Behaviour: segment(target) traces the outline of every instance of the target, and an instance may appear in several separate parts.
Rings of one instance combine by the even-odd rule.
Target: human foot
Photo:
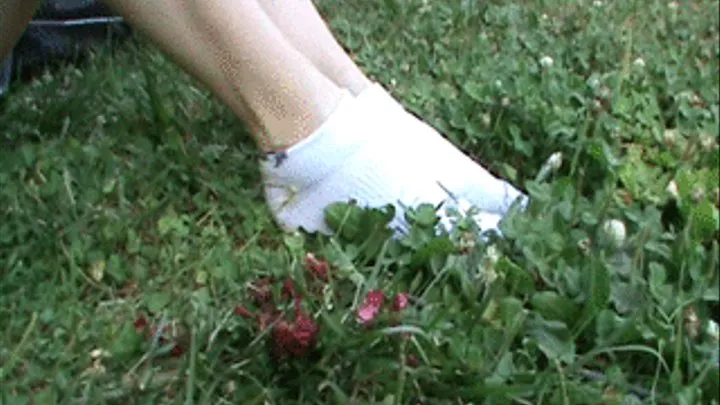
[[[278,223],[288,230],[303,229],[310,232],[331,233],[324,220],[324,208],[334,202],[354,200],[361,206],[378,207],[393,203],[399,210],[391,226],[401,232],[406,229],[402,207],[411,207],[423,203],[439,204],[451,199],[448,193],[465,200],[481,211],[477,218],[482,229],[496,229],[499,222],[516,199],[524,196],[516,189],[495,177],[460,151],[429,126],[408,113],[378,85],[374,85],[356,97],[347,94],[327,121],[312,135],[284,152],[275,154],[262,163],[267,201]]]

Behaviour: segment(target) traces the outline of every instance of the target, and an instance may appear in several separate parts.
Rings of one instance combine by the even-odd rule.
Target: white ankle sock
[[[355,200],[362,206],[377,207],[395,203],[399,213],[391,225],[401,231],[406,228],[401,205],[412,206],[422,203],[438,204],[450,197],[439,183],[455,195],[468,201],[481,210],[480,223],[483,227],[494,228],[517,196],[521,195],[517,190],[493,176],[466,156],[431,128],[408,113],[380,85],[373,85],[357,97],[347,94],[326,122],[310,136],[274,159],[268,159],[262,163],[267,201],[279,224],[289,230],[303,228],[309,232],[331,233],[324,220],[324,208],[333,202]]]

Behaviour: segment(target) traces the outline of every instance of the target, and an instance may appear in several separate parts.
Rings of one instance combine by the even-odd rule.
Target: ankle
[[[284,99],[282,110],[278,104],[273,102],[273,97],[261,99],[259,103],[250,107],[259,119],[261,126],[267,130],[260,134],[256,134],[255,139],[262,149],[269,152],[286,150],[314,134],[328,119],[348,92],[333,85],[322,92],[318,91],[310,93],[304,91],[301,97],[294,97],[294,101]]]

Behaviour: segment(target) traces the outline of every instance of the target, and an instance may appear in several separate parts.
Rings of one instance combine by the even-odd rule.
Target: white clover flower
[[[501,255],[497,247],[493,244],[488,247],[486,251],[488,262],[494,266],[499,260]]]
[[[720,328],[718,324],[718,323],[713,320],[709,320],[709,321],[706,327],[706,332],[710,337],[716,341],[720,340]]]
[[[110,353],[106,350],[102,349],[95,349],[91,351],[90,355],[92,359],[98,359],[104,357],[110,357]]]
[[[626,237],[626,229],[625,224],[621,221],[616,219],[612,219],[605,222],[603,226],[604,231],[610,238],[615,247],[622,247],[625,241]]]
[[[590,253],[591,243],[590,239],[586,238],[581,240],[578,243],[578,247],[581,251],[583,254],[587,255]]]
[[[665,141],[670,143],[674,143],[677,136],[677,130],[673,129],[666,129],[663,134]]]
[[[634,60],[633,64],[636,68],[641,69],[645,67],[646,65],[646,64],[643,58],[639,57]]]
[[[588,85],[591,87],[589,88],[596,89],[600,84],[600,79],[596,76],[592,76],[588,82]]]
[[[699,186],[692,190],[692,197],[693,201],[698,202],[699,202],[704,199],[706,195],[706,191],[703,187]]]
[[[701,146],[705,151],[709,152],[714,150],[717,145],[716,141],[714,136],[708,133],[702,133],[700,136],[700,142]]]
[[[487,128],[488,127],[490,127],[491,123],[491,115],[486,113],[482,115],[481,120],[483,126]]]
[[[700,331],[702,325],[697,313],[693,307],[688,307],[684,314],[685,325],[686,331],[691,338],[696,338]]]
[[[598,90],[598,96],[603,99],[609,99],[612,93],[610,88],[608,86],[604,85],[602,85]]]
[[[604,4],[604,2],[600,0],[596,0],[593,2],[593,6],[598,7],[598,8],[603,6]]]
[[[546,180],[549,176],[555,172],[560,168],[562,164],[563,156],[561,152],[555,152],[547,159],[541,168],[536,177],[536,181],[542,181]]]
[[[675,1],[674,1],[667,3],[667,7],[672,10],[674,10],[678,9],[679,5],[679,3]]]
[[[562,165],[563,157],[562,152],[555,152],[548,158],[547,163],[550,168],[554,171],[558,170],[561,166]]]
[[[679,197],[679,193],[677,184],[675,180],[673,180],[668,183],[666,190],[674,199],[678,199]]]
[[[543,56],[540,60],[539,62],[542,67],[547,69],[552,67],[554,63],[554,60],[549,56]]]
[[[226,383],[224,388],[226,394],[233,394],[236,392],[237,388],[237,384],[232,380],[231,380]]]
[[[104,260],[99,260],[101,261],[96,262],[91,265],[90,271],[90,275],[94,281],[99,282],[103,280],[106,264]]]
[[[491,245],[487,247],[481,268],[481,273],[477,276],[487,285],[491,284],[499,277],[495,270],[495,267],[501,256],[500,252],[495,245]]]

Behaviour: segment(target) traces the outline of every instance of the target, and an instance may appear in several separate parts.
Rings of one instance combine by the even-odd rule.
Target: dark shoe
[[[7,90],[8,90],[12,73],[13,59],[13,55],[11,51],[10,56],[0,63],[0,97],[1,99]]]
[[[107,7],[95,0],[44,0],[35,16],[13,50],[12,57],[0,62],[0,97],[6,92],[10,82],[16,73],[29,74],[42,69],[54,62],[71,61],[78,61],[94,47],[105,44],[110,40],[127,38],[131,32],[129,27],[120,17],[113,14]]]

